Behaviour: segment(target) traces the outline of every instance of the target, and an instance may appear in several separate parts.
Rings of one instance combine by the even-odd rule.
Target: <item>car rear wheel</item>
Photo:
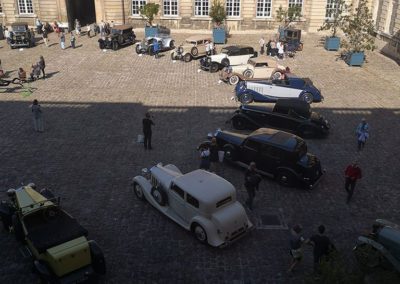
[[[252,95],[248,93],[245,93],[241,95],[240,98],[240,102],[243,104],[248,104],[253,102],[253,95]]]
[[[141,46],[140,45],[136,45],[136,48],[135,49],[137,54],[141,54]]]
[[[192,47],[191,51],[191,55],[194,57],[198,55],[198,51],[197,47]]]
[[[232,120],[232,125],[235,129],[239,130],[243,130],[246,129],[246,120],[244,118],[240,117],[234,117]]]
[[[119,45],[118,42],[114,41],[112,44],[112,48],[114,51],[118,49]]]
[[[175,40],[171,40],[169,46],[170,49],[174,49],[175,48],[174,41]]]
[[[277,176],[277,179],[280,184],[287,187],[292,187],[294,186],[296,182],[296,178],[292,172],[285,170],[283,170],[279,172]]]
[[[311,104],[313,101],[313,95],[311,93],[307,92],[303,94],[302,94],[300,98],[304,101],[308,103],[309,104]]]
[[[282,73],[278,71],[276,72],[272,75],[272,79],[273,79],[277,80],[281,78],[282,74]]]
[[[230,65],[230,63],[228,59],[226,58],[225,58],[221,61],[221,65],[223,65],[225,67],[229,67]]]
[[[224,159],[226,159],[230,161],[235,161],[236,159],[236,154],[234,149],[233,146],[229,145],[225,145],[223,149],[224,151]]]
[[[253,78],[254,74],[254,72],[252,70],[248,69],[244,71],[243,74],[244,76],[249,78]]]
[[[236,75],[232,75],[229,79],[229,84],[232,85],[236,85],[239,81],[239,77]]]
[[[213,61],[210,65],[210,72],[213,73],[217,72],[219,68],[218,63],[214,62]]]
[[[201,242],[202,243],[206,243],[207,241],[207,234],[204,228],[198,224],[194,224],[193,227],[193,232],[197,240]]]
[[[153,187],[152,190],[152,195],[155,200],[159,205],[164,206],[166,203],[166,197],[164,192],[158,187]]]
[[[135,194],[136,195],[138,199],[143,200],[145,200],[145,195],[144,197],[143,189],[139,184],[135,182],[133,185],[133,187]]]
[[[186,55],[185,53],[184,60],[185,62],[189,62],[193,59],[192,58],[191,54],[187,53]]]

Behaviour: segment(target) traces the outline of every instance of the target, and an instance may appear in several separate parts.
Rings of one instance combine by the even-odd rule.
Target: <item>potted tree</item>
[[[283,26],[280,25],[278,30],[279,32],[279,39],[283,39],[285,35],[284,32],[290,25],[293,22],[300,20],[301,16],[301,8],[299,5],[295,5],[287,9],[287,10],[283,9],[281,5],[280,5],[278,10],[276,10],[276,18]]]
[[[346,49],[346,63],[350,66],[362,66],[365,57],[364,52],[366,50],[375,50],[375,38],[373,34],[375,30],[374,27],[374,23],[372,15],[369,10],[366,0],[360,0],[359,5],[352,14],[344,17],[342,29],[345,35],[345,36],[340,45]]]
[[[325,40],[325,49],[329,51],[330,50],[335,50],[335,51],[339,50],[340,43],[340,39],[337,35],[337,31],[341,26],[344,16],[343,18],[342,14],[347,11],[348,7],[344,0],[333,0],[332,2],[333,8],[327,11],[326,18],[324,24],[317,31],[327,30],[331,30],[331,36],[327,36]]]
[[[159,8],[159,4],[152,3],[148,3],[143,7],[144,8],[139,10],[141,15],[146,22],[145,31],[145,37],[150,37],[150,36],[154,37],[158,32],[158,27],[157,25],[153,26],[153,24],[154,16],[158,14]]]
[[[221,2],[220,0],[214,0],[212,5],[210,9],[210,16],[215,26],[213,28],[213,39],[214,43],[218,43],[225,44],[226,42],[226,30],[224,26],[223,27],[223,23],[227,16],[226,11],[224,6]]]

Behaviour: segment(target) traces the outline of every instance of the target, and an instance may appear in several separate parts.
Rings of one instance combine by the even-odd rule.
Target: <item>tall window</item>
[[[226,6],[227,16],[230,17],[239,17],[240,15],[240,0],[226,0]]]
[[[178,0],[163,0],[163,10],[164,16],[177,16],[178,14]]]
[[[270,17],[271,15],[271,1],[273,0],[257,0],[257,9],[256,16],[259,17]]]
[[[21,14],[33,14],[33,9],[32,0],[18,0],[19,12]]]
[[[194,5],[195,9],[194,14],[196,16],[208,16],[209,14],[209,0],[194,0]]]
[[[289,0],[288,5],[289,8],[296,6],[299,6],[302,10],[302,0]]]
[[[132,0],[132,15],[140,15],[140,11],[139,10],[144,8],[144,7],[146,4],[146,0]]]
[[[332,0],[327,0],[326,13],[325,18],[330,19],[328,18],[333,18],[333,16],[335,12],[335,11],[338,7],[338,3],[337,5],[336,1]]]
[[[3,11],[2,10],[1,1],[0,2],[0,15]]]

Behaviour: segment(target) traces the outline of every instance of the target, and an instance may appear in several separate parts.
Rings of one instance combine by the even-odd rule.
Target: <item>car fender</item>
[[[136,183],[142,187],[143,191],[144,194],[147,200],[153,204],[153,198],[151,198],[151,190],[152,186],[151,184],[145,177],[141,176],[135,176],[132,180],[132,186],[135,182]]]
[[[288,171],[298,178],[300,178],[299,174],[297,173],[292,169],[288,167],[277,167],[277,172],[278,172],[283,170]]]
[[[231,119],[232,120],[237,117],[243,118],[247,120],[249,122],[253,124],[255,124],[253,125],[259,128],[263,126],[247,115],[241,112],[236,112],[238,113],[235,113]]]
[[[358,239],[359,242],[361,243],[368,244],[375,248],[376,249],[385,256],[386,259],[395,267],[397,271],[400,271],[400,263],[384,246],[377,242],[369,238],[362,236],[361,235]]]
[[[207,242],[212,246],[216,247],[222,245],[224,242],[220,236],[218,235],[216,225],[208,219],[201,216],[196,216],[191,220],[190,224],[190,228],[192,232],[193,226],[196,223],[203,227],[207,234]]]
[[[102,43],[106,41],[100,38],[98,41],[100,43]]]

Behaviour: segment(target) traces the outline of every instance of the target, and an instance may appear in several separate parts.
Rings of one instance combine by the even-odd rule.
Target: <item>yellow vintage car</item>
[[[5,229],[14,233],[18,241],[25,243],[29,253],[33,260],[34,267],[34,271],[44,283],[78,283],[92,278],[97,275],[105,274],[106,270],[104,257],[102,252],[96,242],[87,240],[88,232],[71,216],[60,207],[59,202],[59,198],[55,198],[53,194],[48,190],[36,191],[34,183],[15,189],[7,190],[11,201],[2,201],[0,205],[0,215]]]

